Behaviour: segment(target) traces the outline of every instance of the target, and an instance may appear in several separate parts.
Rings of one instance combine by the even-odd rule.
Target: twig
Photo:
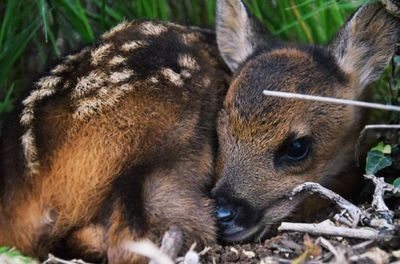
[[[339,248],[337,249],[326,239],[322,237],[319,237],[316,242],[329,251],[333,254],[335,258],[333,262],[332,260],[331,263],[345,263],[346,258],[344,253],[342,249]]]
[[[173,260],[177,259],[178,254],[182,247],[183,243],[183,238],[182,231],[176,226],[174,225],[170,227],[170,228],[164,235],[161,246],[160,250],[167,255]],[[150,261],[149,264],[155,264]]]
[[[369,108],[391,111],[400,112],[400,106],[387,105],[376,103],[372,103],[360,101],[351,100],[328,97],[309,95],[294,93],[276,91],[264,90],[263,94],[267,96],[272,96],[292,99],[296,99],[312,101],[324,102],[328,103],[345,105],[362,107]]]
[[[42,263],[45,264],[51,264],[49,263],[58,264],[91,264],[87,262],[85,262],[82,260],[72,259],[74,260],[64,260],[60,258],[58,258],[51,254],[48,254],[48,258]]]
[[[364,177],[370,180],[374,183],[375,187],[373,196],[372,207],[377,214],[379,219],[384,221],[376,221],[375,222],[373,218],[371,224],[379,228],[385,228],[391,230],[395,229],[393,223],[394,212],[389,209],[386,204],[384,200],[384,196],[386,192],[394,194],[400,191],[391,184],[385,182],[383,177],[377,177],[373,175],[364,175]]]
[[[126,243],[125,248],[131,252],[134,253],[144,256],[150,259],[151,262],[155,264],[174,264],[174,261],[166,254],[161,251],[154,243],[149,240],[142,240],[144,241],[137,242],[133,242],[131,241]]]
[[[306,182],[294,188],[290,194],[290,198],[297,194],[303,191],[307,191],[313,193],[317,193],[321,196],[331,201],[335,204],[341,209],[345,210],[345,214],[341,214],[336,216],[336,220],[353,227],[356,227],[360,221],[362,215],[362,211],[357,207],[339,195],[332,191],[324,187],[317,183],[310,182]],[[346,215],[348,213],[349,217]],[[345,218],[342,217],[345,216]]]
[[[327,223],[325,220],[324,222],[317,224],[293,223],[283,222],[278,228],[279,231],[285,231],[302,232],[311,234],[316,235],[339,236],[344,237],[361,239],[376,240],[378,237],[378,231],[370,228],[358,228],[338,227]]]

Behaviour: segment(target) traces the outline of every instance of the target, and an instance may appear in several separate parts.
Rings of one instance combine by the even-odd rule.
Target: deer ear
[[[362,90],[365,87],[380,76],[390,61],[395,52],[396,45],[400,40],[400,20],[387,13],[381,4],[362,6],[348,21],[330,45],[330,49],[334,57],[336,62],[343,71],[351,76],[352,79],[358,82],[360,89],[357,93],[359,94]]]
[[[264,36],[266,33],[258,22],[248,11],[242,0],[217,0],[217,24],[216,28],[218,48],[224,60],[232,71],[235,71],[241,63],[245,61],[256,49],[264,40]]]

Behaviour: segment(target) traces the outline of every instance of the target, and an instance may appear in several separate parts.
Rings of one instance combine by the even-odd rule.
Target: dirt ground
[[[400,206],[395,213],[395,230],[391,232],[389,237],[387,232],[382,231],[382,238],[378,241],[369,241],[357,239],[349,239],[341,237],[328,237],[310,236],[306,234],[294,232],[282,233],[263,242],[250,244],[222,246],[218,245],[210,249],[201,259],[201,263],[240,263],[244,264],[259,263],[267,264],[278,263],[291,263],[295,264],[304,263],[393,263],[400,264]]]
[[[400,263],[400,220],[397,230],[397,237],[389,241],[384,241],[376,242],[353,239],[346,239],[341,237],[333,238],[329,238],[325,237],[337,252],[333,252],[320,245],[318,237],[312,237],[298,233],[284,233],[260,243],[228,246],[214,246],[201,260],[202,263],[208,263],[212,264],[217,263],[239,263],[243,264],[262,263],[266,264],[273,263],[371,263]]]

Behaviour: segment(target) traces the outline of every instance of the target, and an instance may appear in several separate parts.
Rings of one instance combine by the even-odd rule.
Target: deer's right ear
[[[400,19],[396,18],[385,11],[385,9],[379,4],[362,6],[348,21],[330,45],[331,52],[340,68],[358,82],[359,88],[358,95],[364,88],[381,75],[395,53],[396,47],[400,40]]]
[[[231,70],[235,71],[241,63],[247,59],[263,41],[263,35],[266,33],[259,24],[248,11],[242,0],[217,0],[217,25],[216,29],[218,48],[224,60]]]

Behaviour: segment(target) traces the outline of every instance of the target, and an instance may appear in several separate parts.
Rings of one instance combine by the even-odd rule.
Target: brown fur
[[[145,259],[126,251],[124,243],[148,238],[157,243],[170,225],[177,225],[183,230],[186,246],[193,242],[212,243],[215,239],[215,229],[212,214],[212,201],[206,196],[212,182],[214,155],[214,124],[224,90],[224,72],[215,57],[213,48],[203,40],[202,35],[178,26],[153,22],[124,23],[104,35],[100,44],[68,57],[37,84],[18,110],[8,118],[2,129],[0,155],[0,187],[1,191],[0,218],[0,245],[16,247],[26,254],[43,258],[50,252],[69,247],[70,253],[90,259],[108,258],[109,263],[143,263]]]
[[[400,21],[390,15],[379,5],[364,6],[351,18],[331,44],[327,47],[306,46],[283,42],[259,31],[260,26],[248,12],[240,0],[218,0],[217,38],[220,49],[226,62],[235,73],[218,121],[219,149],[216,171],[218,180],[212,194],[217,201],[221,238],[230,242],[252,239],[259,240],[268,233],[273,225],[285,218],[305,219],[315,215],[326,204],[319,199],[298,197],[291,202],[286,196],[295,186],[308,181],[317,182],[349,198],[356,190],[361,178],[354,165],[354,149],[358,135],[365,121],[365,113],[358,108],[315,102],[269,97],[261,95],[264,89],[360,100],[364,98],[365,87],[378,77],[389,62],[400,39]],[[287,154],[291,145],[299,139],[305,139],[310,149],[300,161],[287,160]],[[231,18],[225,18],[225,13],[236,13],[242,20],[233,22]],[[238,47],[235,56],[227,47]]]

